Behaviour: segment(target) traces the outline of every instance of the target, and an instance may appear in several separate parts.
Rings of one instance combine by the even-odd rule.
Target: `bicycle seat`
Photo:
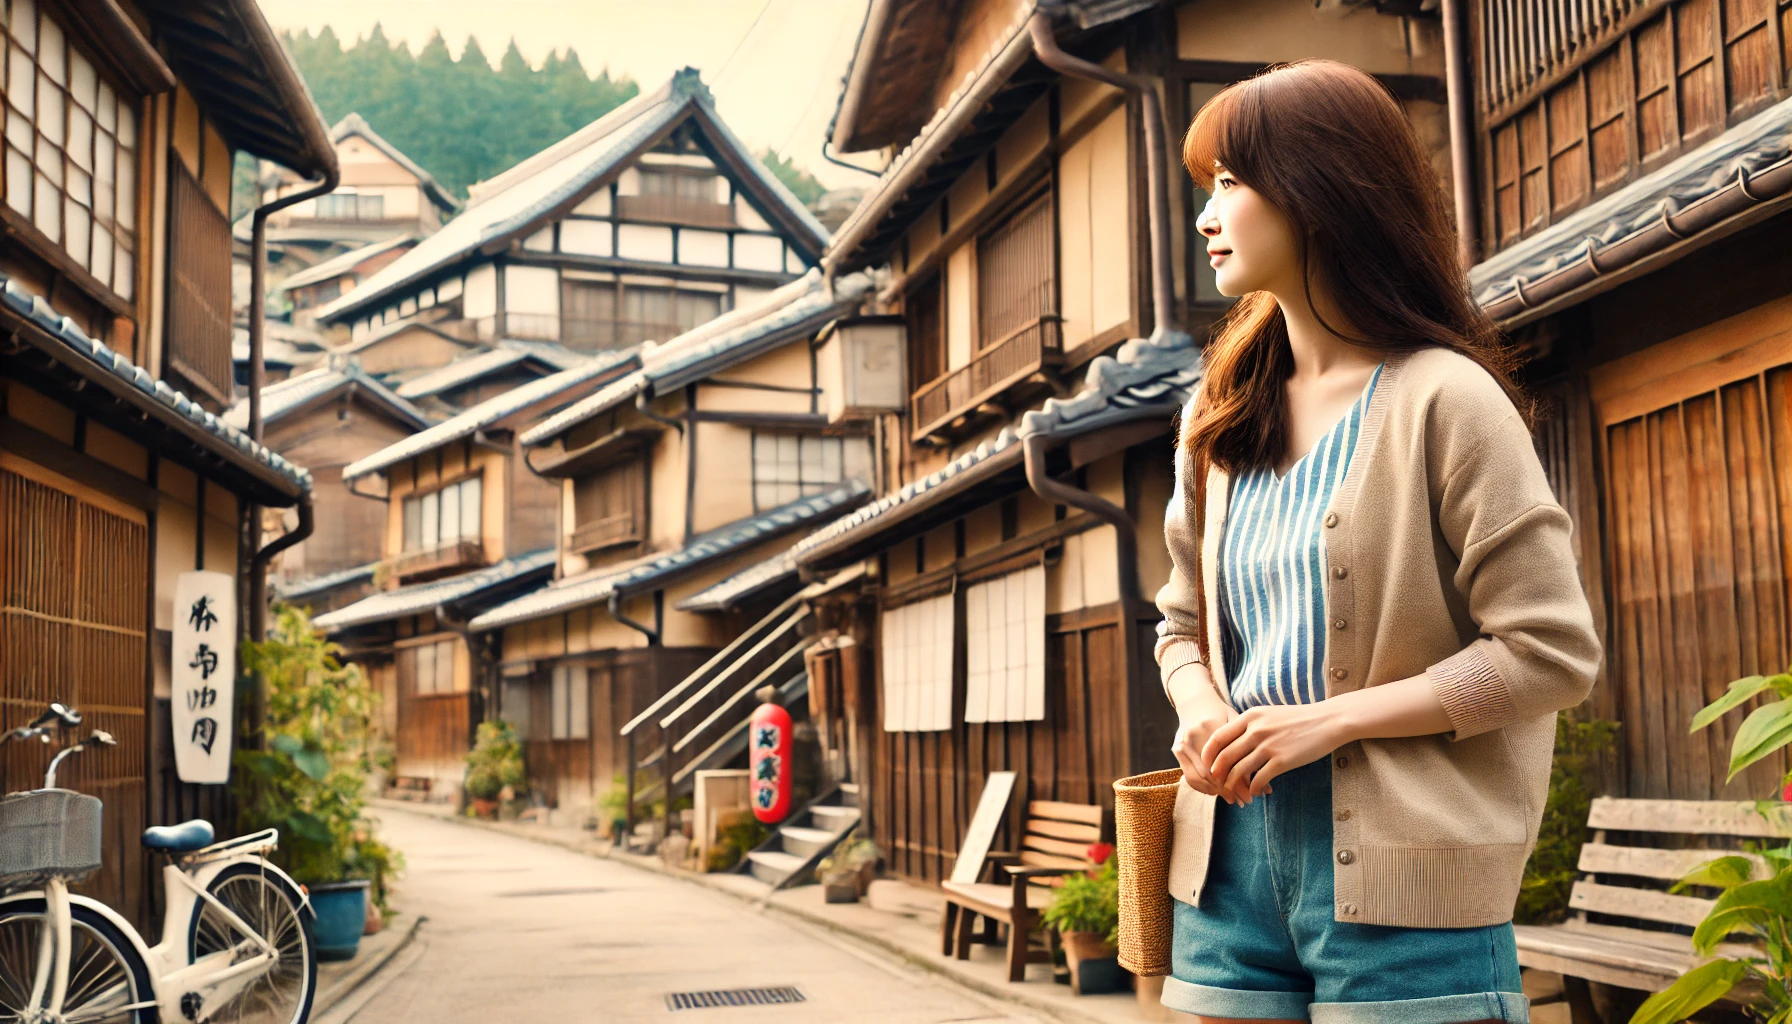
[[[215,831],[210,823],[201,819],[193,819],[174,826],[153,826],[145,829],[142,835],[142,845],[147,849],[169,853],[188,853],[202,849],[212,844]]]

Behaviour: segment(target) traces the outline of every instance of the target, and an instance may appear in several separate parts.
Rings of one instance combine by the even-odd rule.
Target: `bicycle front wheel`
[[[301,897],[284,879],[251,862],[226,867],[210,884],[207,891],[268,943],[277,955],[273,962],[220,1005],[207,1007],[209,1021],[219,1024],[303,1024],[309,1019],[316,986],[316,950],[311,924],[301,909]],[[232,964],[259,954],[258,948],[206,900],[196,903],[190,931],[190,962],[229,950]]]
[[[133,1010],[128,1008],[156,999],[149,969],[133,945],[114,924],[92,908],[76,904],[70,907],[72,947],[63,1020],[80,1024],[156,1024],[159,1015],[153,1005]],[[0,1021],[17,1021],[26,1015],[37,971],[42,931],[47,925],[46,902],[40,898],[19,900],[0,906]]]

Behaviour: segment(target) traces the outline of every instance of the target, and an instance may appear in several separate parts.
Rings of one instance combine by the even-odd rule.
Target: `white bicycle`
[[[304,1024],[310,1015],[316,982],[316,954],[306,890],[262,856],[278,846],[275,828],[214,845],[212,825],[202,820],[144,830],[142,845],[169,858],[163,872],[166,903],[161,942],[150,947],[126,919],[103,903],[69,893],[68,886],[97,870],[101,862],[101,800],[54,786],[58,765],[72,754],[117,743],[109,734],[96,729],[82,741],[62,748],[50,762],[42,789],[0,797],[0,949],[0,1024],[155,1024],[159,1022]],[[49,744],[51,731],[77,728],[81,715],[55,703],[33,723],[0,735],[0,744],[33,738]]]

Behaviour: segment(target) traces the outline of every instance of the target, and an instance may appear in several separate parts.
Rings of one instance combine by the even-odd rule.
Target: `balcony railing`
[[[920,387],[911,397],[913,436],[918,440],[943,432],[960,419],[1059,362],[1062,357],[1060,325],[1057,315],[1047,314],[979,353],[970,363]]]
[[[649,340],[664,342],[688,330],[676,323],[606,319],[584,319],[545,314],[508,313],[464,322],[465,326],[455,333],[464,335],[470,340],[491,340],[499,338],[558,341],[568,347],[584,351],[597,351],[626,348]]]
[[[639,541],[640,535],[637,517],[631,513],[624,513],[594,520],[577,526],[568,539],[568,547],[573,551],[586,553],[604,548]]]
[[[463,539],[428,548],[401,554],[396,561],[395,573],[400,580],[413,581],[424,577],[441,576],[460,569],[481,566],[486,562],[481,541],[474,539]]]
[[[728,228],[737,226],[732,204],[706,201],[671,195],[636,195],[618,197],[617,212],[621,219],[661,222],[703,227]]]

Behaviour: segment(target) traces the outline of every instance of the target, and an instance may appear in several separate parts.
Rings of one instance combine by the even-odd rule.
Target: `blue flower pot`
[[[338,961],[351,959],[356,955],[360,938],[366,926],[366,903],[370,882],[365,879],[309,886],[309,898],[315,916],[314,927],[318,960],[323,961]]]

